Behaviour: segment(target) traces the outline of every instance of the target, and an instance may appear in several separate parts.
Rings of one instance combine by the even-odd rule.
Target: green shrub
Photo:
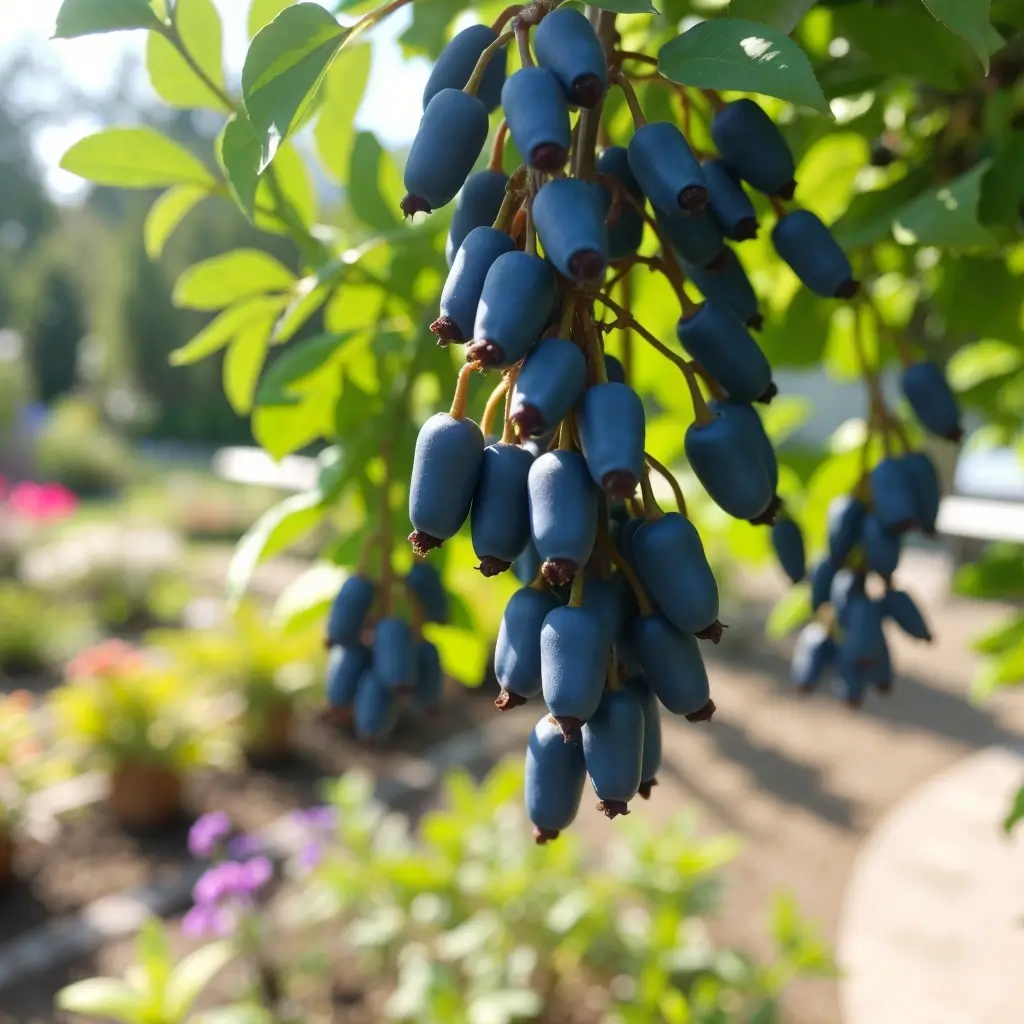
[[[15,583],[1,582],[0,587],[0,675],[15,677],[42,673],[55,667],[91,635],[87,616],[82,608],[57,608],[46,596]]]

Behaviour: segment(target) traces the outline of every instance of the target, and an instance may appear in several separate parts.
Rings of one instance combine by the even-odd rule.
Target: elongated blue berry
[[[712,124],[712,137],[719,152],[727,164],[735,173],[758,191],[787,200],[793,197],[796,185],[794,180],[795,168],[792,154],[780,131],[760,106],[752,100],[744,98],[730,103],[715,114]]]
[[[934,535],[936,531],[936,522],[941,501],[941,487],[937,471],[931,459],[923,452],[912,452],[904,455],[902,461],[910,481],[916,508],[916,521],[925,535]]]
[[[921,612],[913,598],[906,592],[894,589],[890,589],[882,599],[882,612],[884,616],[893,620],[905,633],[914,638],[931,642],[933,637]]]
[[[699,268],[706,268],[713,271],[723,266],[727,257],[724,253],[725,247],[724,237],[717,222],[706,209],[687,217],[672,217],[658,213],[658,222],[680,259]]]
[[[811,575],[811,602],[812,610],[816,611],[830,601],[831,590],[839,565],[831,558],[824,558],[814,568]]]
[[[414,454],[409,497],[410,519],[415,530],[408,538],[415,552],[422,556],[456,534],[468,516],[483,457],[484,440],[478,424],[468,419],[457,419],[446,413],[437,413],[425,422],[418,434]]]
[[[422,714],[434,714],[439,706],[443,691],[443,672],[438,648],[430,641],[422,640],[415,648],[415,680],[412,697],[412,702],[415,709]]]
[[[956,399],[942,370],[935,363],[923,362],[907,367],[901,377],[902,391],[917,418],[928,431],[939,437],[958,442],[964,437],[960,421],[960,412]]]
[[[838,570],[833,577],[829,594],[829,600],[832,606],[836,620],[843,629],[848,628],[851,610],[855,600],[865,596],[865,577],[862,573],[843,568]]]
[[[596,184],[574,178],[556,178],[544,184],[533,200],[532,212],[537,232],[547,257],[562,275],[578,283],[588,283],[600,279],[604,273],[608,259],[608,236],[605,220],[604,196]]]
[[[532,824],[535,841],[540,844],[553,840],[574,821],[578,811],[586,778],[586,770],[582,744],[578,739],[574,742],[565,742],[561,728],[546,714],[536,725],[528,742],[525,763],[525,784],[524,791],[527,814]]]
[[[809,691],[817,686],[828,669],[835,664],[838,654],[838,649],[834,639],[822,624],[813,622],[806,625],[798,635],[791,662],[791,679],[800,690]]]
[[[541,692],[542,682],[540,640],[542,627],[548,614],[559,605],[558,599],[548,590],[525,586],[514,593],[505,607],[495,647],[494,668],[497,681],[502,691],[494,703],[500,711],[518,706]]]
[[[864,523],[868,510],[864,502],[852,496],[842,495],[832,500],[826,514],[829,551],[833,560],[837,565],[842,564],[861,541]]]
[[[406,194],[400,205],[404,214],[409,217],[418,212],[430,212],[450,203],[465,183],[486,141],[488,132],[488,115],[484,104],[476,97],[455,89],[443,89],[432,97],[424,113],[407,159],[404,175]]]
[[[709,721],[716,708],[710,698],[709,682],[697,639],[691,633],[678,631],[662,615],[639,617],[633,622],[631,635],[632,643],[642,665],[645,677],[663,706],[671,713],[686,716],[689,721]]]
[[[557,450],[543,455],[535,460],[530,470],[528,483],[532,538],[542,562],[544,577],[549,584],[556,586],[570,582],[577,570],[585,565],[589,558],[596,540],[599,493],[592,480],[583,456],[575,452]]]
[[[587,771],[599,800],[598,808],[610,819],[628,813],[628,802],[637,794],[642,778],[644,716],[641,704],[636,694],[628,688],[604,692],[597,710],[582,728],[582,743]]]
[[[754,207],[734,172],[724,160],[711,160],[702,165],[708,191],[708,207],[725,236],[734,241],[750,240],[757,236],[758,226]]]
[[[565,416],[583,393],[586,383],[587,370],[585,357],[579,347],[569,339],[549,338],[541,341],[529,352],[516,379],[512,395],[510,417],[521,436],[534,437],[554,428]]]
[[[882,627],[883,615],[881,603],[864,594],[859,594],[850,598],[842,646],[858,667],[874,664],[880,656],[880,652],[885,643]]]
[[[610,382],[617,383],[627,383],[626,378],[625,370],[621,362],[615,357],[606,353],[604,358],[607,378]]]
[[[640,702],[643,715],[643,750],[641,768],[641,782],[637,793],[645,800],[650,798],[652,788],[657,784],[657,774],[661,766],[663,748],[660,709],[656,694],[642,675],[634,675],[627,679],[624,685],[635,693]]]
[[[477,227],[492,226],[497,217],[504,199],[509,178],[505,173],[488,169],[471,173],[456,198],[446,243],[446,260],[450,268],[460,247],[471,230]]]
[[[873,685],[882,693],[887,693],[891,690],[893,683],[893,673],[891,655],[886,639],[883,634],[881,643],[878,648],[874,662],[868,666],[863,667],[860,674],[865,681]]]
[[[502,90],[502,104],[511,136],[517,148],[529,165],[537,170],[550,173],[561,169],[567,160],[571,140],[569,114],[567,103],[558,80],[551,71],[542,67],[523,67],[507,79]]]
[[[617,575],[611,578],[604,578],[594,573],[588,573],[584,590],[583,607],[594,614],[600,621],[609,647],[615,643],[623,624],[627,611],[627,599],[623,578]]]
[[[730,310],[748,327],[759,330],[764,324],[763,316],[759,312],[757,296],[747,275],[735,252],[727,246],[723,249],[721,258],[714,269],[703,269],[683,260],[683,268],[687,276],[700,290],[706,299]]]
[[[478,306],[488,271],[498,257],[513,250],[515,246],[509,234],[491,227],[476,227],[468,233],[455,258],[441,294],[439,316],[431,325],[431,330],[437,335],[439,344],[464,341],[472,337]]]
[[[372,581],[362,576],[354,575],[347,578],[333,601],[328,617],[327,638],[329,645],[351,647],[358,645],[368,614],[373,603],[376,591]]]
[[[635,130],[628,144],[628,157],[630,169],[643,192],[657,210],[671,218],[699,213],[705,208],[707,201],[707,187],[700,165],[681,131],[671,122],[650,122]]]
[[[567,738],[580,729],[595,713],[601,700],[610,652],[603,624],[597,615],[582,607],[563,606],[554,609],[546,616],[541,632],[540,646],[543,698],[551,714],[558,722]]]
[[[853,298],[860,286],[855,279],[848,259],[829,230],[819,218],[809,210],[793,210],[778,220],[772,232],[772,241],[777,253],[812,292],[824,298]]]
[[[643,404],[638,394],[626,384],[608,382],[591,386],[585,392],[578,411],[578,422],[581,444],[587,466],[594,481],[611,496],[624,499],[633,496],[644,470],[645,420]]]
[[[778,462],[774,447],[764,428],[763,422],[760,416],[750,403],[726,399],[715,399],[708,403],[711,410],[727,418],[734,418],[741,422],[741,429],[747,432],[756,448],[769,478],[773,492],[777,489],[779,476]]]
[[[441,52],[431,72],[424,90],[423,105],[425,110],[432,98],[444,89],[461,90],[466,86],[483,51],[497,40],[497,36],[493,29],[486,25],[479,24],[470,26],[456,34]],[[506,51],[501,49],[493,53],[483,74],[477,94],[489,114],[499,105],[506,72]]]
[[[873,468],[870,474],[870,482],[873,512],[883,527],[894,533],[903,532],[913,528],[916,522],[917,510],[913,481],[903,460],[895,457],[886,457]]]
[[[513,251],[499,256],[491,265],[487,273],[477,309],[472,341],[467,347],[467,358],[478,360],[488,367],[508,366],[522,359],[536,343],[549,318],[557,293],[556,281],[551,267],[545,260],[525,252]]]
[[[542,562],[531,537],[525,549],[515,562],[512,570],[517,579],[525,585],[532,583],[540,571]]]
[[[399,691],[408,692],[412,690],[415,680],[415,653],[412,631],[404,620],[396,618],[384,618],[378,622],[375,629],[373,647],[373,675],[382,687]]]
[[[787,516],[778,518],[772,527],[772,544],[781,567],[793,583],[800,583],[806,576],[806,557],[803,536],[799,525]]]
[[[434,566],[428,562],[416,560],[405,577],[405,584],[419,603],[424,616],[424,621],[446,624],[450,621],[450,601],[442,580]]]
[[[642,206],[644,199],[643,192],[630,169],[627,150],[623,147],[613,146],[602,151],[596,162],[597,173],[614,180],[608,184],[617,186],[622,191],[617,208],[613,210],[613,196],[609,185],[601,184],[606,192],[606,213],[611,215],[607,222],[609,260],[615,261],[627,258],[635,254],[642,240],[644,228],[643,214],[625,197],[630,197]]]
[[[867,568],[887,579],[896,571],[901,553],[901,540],[899,535],[889,532],[875,515],[869,513],[864,522],[862,540]]]
[[[393,730],[397,722],[399,711],[398,699],[394,690],[381,685],[372,670],[367,670],[358,684],[354,706],[353,725],[357,737],[365,742],[373,744],[387,737]]]
[[[563,6],[549,13],[536,28],[533,37],[534,50],[538,64],[550,70],[559,82],[569,103],[588,109],[592,108],[601,100],[607,85],[607,59],[604,49],[588,19],[580,11]]]
[[[770,401],[777,391],[772,379],[771,367],[759,346],[736,315],[732,311],[709,300],[702,303],[692,315],[681,318],[677,325],[677,335],[682,346],[728,393],[730,398],[738,402]]]
[[[480,561],[479,570],[486,578],[505,571],[523,551],[530,539],[529,501],[527,479],[534,460],[532,454],[517,445],[499,441],[485,449],[470,514],[471,533],[474,550]]]
[[[369,647],[360,644],[350,647],[333,647],[328,658],[326,681],[326,702],[332,710],[350,713],[354,703],[358,684],[363,674],[371,666],[371,653]]]
[[[635,531],[630,546],[633,561],[644,588],[666,620],[683,632],[700,634],[710,629],[717,621],[719,610],[719,593],[716,580],[708,562],[699,533],[690,521],[678,513],[670,513],[644,523]]]
[[[857,708],[862,705],[866,689],[869,682],[868,676],[871,664],[858,663],[854,648],[844,641],[840,643],[836,661],[837,675],[833,683],[834,690],[841,700],[851,708]]]

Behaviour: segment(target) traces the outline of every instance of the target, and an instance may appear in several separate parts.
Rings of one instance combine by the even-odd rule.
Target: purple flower
[[[318,866],[322,859],[323,853],[323,848],[321,843],[316,840],[307,844],[299,854],[298,859],[298,863],[301,868],[306,871],[312,871]]]
[[[295,811],[292,819],[299,825],[316,831],[329,832],[334,829],[337,818],[337,809],[330,805],[326,805]]]
[[[247,833],[236,836],[228,842],[227,851],[229,856],[237,860],[241,860],[257,855],[263,848],[263,840],[256,834]]]
[[[211,904],[197,904],[188,911],[181,920],[181,929],[183,934],[192,938],[200,938],[213,934],[222,936],[229,934],[233,922],[231,916],[224,908]]]
[[[251,859],[240,866],[241,870],[239,882],[242,891],[247,894],[254,894],[271,880],[273,873],[273,868],[268,858],[260,856]]]
[[[231,823],[227,814],[222,811],[214,811],[200,817],[191,827],[188,837],[188,848],[191,855],[197,858],[207,858],[214,854],[218,846],[231,832]]]
[[[243,880],[243,865],[233,861],[226,861],[206,871],[198,880],[193,889],[193,898],[197,904],[212,905],[245,891]]]

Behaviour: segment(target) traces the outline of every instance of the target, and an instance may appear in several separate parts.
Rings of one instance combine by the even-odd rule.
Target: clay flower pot
[[[280,701],[257,709],[250,707],[247,714],[246,726],[245,752],[251,759],[262,760],[286,759],[293,751],[293,738],[295,718],[294,708],[290,702]]]
[[[122,826],[130,828],[156,828],[171,823],[183,813],[183,783],[179,774],[173,770],[165,767],[134,763],[124,763],[112,770],[109,802],[115,817]]]
[[[14,874],[14,839],[8,827],[0,824],[0,891],[10,885],[13,880]]]

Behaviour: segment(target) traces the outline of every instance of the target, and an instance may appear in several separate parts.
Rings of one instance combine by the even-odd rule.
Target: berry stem
[[[654,495],[651,483],[649,468],[646,468],[640,483],[643,503],[644,517],[649,520],[660,518],[663,513]]]
[[[585,582],[585,571],[581,569],[574,576],[571,587],[569,605],[571,607],[578,608],[583,606]]]
[[[500,34],[506,24],[524,10],[524,5],[515,4],[505,8],[493,23],[491,27],[495,34]]]
[[[472,373],[480,368],[480,364],[476,362],[469,362],[459,370],[456,386],[450,411],[452,418],[461,420],[465,418],[467,405],[469,381]]]
[[[381,542],[382,538],[381,532],[377,530],[368,537],[363,544],[356,564],[355,571],[355,576],[365,577],[368,571],[370,555],[376,546]]]
[[[678,511],[687,518],[687,511],[685,499],[680,483],[673,473],[657,459],[645,452],[645,459],[649,466],[659,473],[669,484],[673,491]]]
[[[594,176],[597,140],[604,107],[604,96],[593,108],[583,110],[577,122],[574,142],[572,166],[574,177],[589,180]],[[585,13],[604,49],[606,55],[610,54],[615,28],[615,13],[590,6],[586,6]]]
[[[578,294],[574,291],[568,294],[565,298],[558,329],[558,337],[565,339],[571,338],[572,323],[575,315],[578,298]]]
[[[518,439],[511,418],[512,398],[514,386],[519,370],[517,366],[507,371],[506,381],[504,419],[504,423],[501,441],[508,444],[517,443]]]
[[[607,372],[601,339],[594,323],[589,307],[585,307],[579,312],[582,325],[590,369],[595,383],[603,384],[608,382]]]
[[[716,90],[706,89],[701,89],[701,93],[707,98],[713,110],[717,113],[724,109],[727,104]]]
[[[499,172],[503,171],[505,141],[508,133],[508,123],[504,118],[500,123],[496,132],[492,145],[488,168],[491,172]]]
[[[521,204],[522,198],[519,192],[526,174],[525,167],[520,166],[511,176],[506,186],[506,191],[497,215],[492,225],[495,229],[510,233],[513,219]]]
[[[481,430],[485,438],[490,434],[495,415],[506,394],[510,389],[510,380],[505,376],[493,390],[487,401],[480,423]]]
[[[691,360],[690,365],[696,374],[704,381],[712,395],[718,399],[726,398],[726,392],[701,364],[695,360]]]
[[[530,193],[524,204],[526,221],[525,252],[531,255],[537,255],[537,241],[536,228],[532,211],[532,203],[537,191],[537,172],[531,170],[529,174],[530,186]]]
[[[694,376],[693,371],[687,361],[669,348],[658,339],[621,306],[602,292],[597,292],[594,297],[618,316],[618,321],[615,326],[620,330],[627,325],[664,356],[678,366],[688,380]]]
[[[621,89],[633,119],[635,129],[642,128],[647,124],[647,120],[643,112],[634,88],[626,76],[617,70],[613,76],[614,83]]]
[[[633,331],[630,324],[622,329],[622,362],[626,383],[632,384],[634,369]],[[628,274],[622,278],[619,287],[622,307],[632,319],[632,279]]]
[[[576,451],[576,446],[573,440],[572,421],[572,415],[571,411],[561,422],[558,434],[558,450],[569,451]]]
[[[517,18],[514,27],[514,32],[520,55],[522,65],[524,68],[536,66],[530,47],[529,37],[530,25]]]
[[[515,33],[511,30],[501,34],[495,41],[487,46],[481,53],[470,77],[463,91],[472,96],[476,96],[484,74],[494,54],[510,42]]]
[[[782,201],[776,195],[769,198],[772,209],[777,219],[781,220],[787,215],[787,211]]]
[[[423,632],[423,627],[426,620],[425,612],[422,604],[418,598],[409,586],[406,580],[403,580],[403,588],[411,610],[411,625],[415,642],[419,643],[422,638]]]
[[[642,52],[615,50],[612,55],[612,59],[615,64],[620,64],[626,60],[635,61],[656,67],[659,65],[659,60],[655,57]]]
[[[622,555],[610,537],[606,537],[607,549],[613,563],[619,570],[633,591],[636,598],[640,614],[645,617],[653,614],[653,607],[634,569]]]

